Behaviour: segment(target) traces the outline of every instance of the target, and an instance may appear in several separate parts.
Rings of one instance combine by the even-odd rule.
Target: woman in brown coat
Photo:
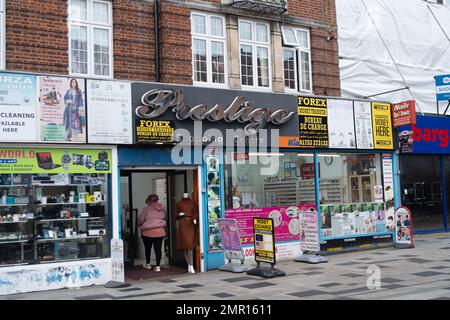
[[[188,194],[185,193],[182,200],[178,201],[176,205],[175,210],[173,213],[173,218],[179,221],[178,231],[177,238],[177,250],[180,250],[184,252],[185,258],[188,265],[188,273],[195,273],[193,266],[193,252],[195,245],[195,230],[198,220],[198,208],[194,200],[190,199]]]

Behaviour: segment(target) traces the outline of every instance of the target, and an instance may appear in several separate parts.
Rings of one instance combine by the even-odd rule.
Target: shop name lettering
[[[13,158],[22,159],[33,159],[37,156],[35,156],[35,151],[31,150],[6,150],[2,149],[4,150],[0,150],[0,158],[5,158],[9,159]]]
[[[439,143],[439,147],[445,148],[449,146],[450,137],[448,129],[423,128],[423,129],[412,126],[413,132],[413,140],[416,141],[434,142],[438,141]]]
[[[31,78],[27,77],[15,76],[0,76],[0,82],[4,83],[17,84],[23,84],[32,85],[32,83]]]
[[[181,90],[169,90],[155,89],[147,92],[142,96],[141,101],[142,105],[136,108],[135,113],[137,117],[147,119],[155,118],[163,114],[171,107],[178,120],[184,120],[189,118],[196,121],[201,121],[206,119],[212,122],[223,120],[227,122],[232,122],[237,121],[241,123],[251,122],[245,126],[244,130],[246,134],[251,135],[256,134],[258,130],[264,128],[266,124],[271,123],[278,125],[286,122],[291,119],[294,113],[286,110],[280,109],[272,110],[268,108],[255,108],[252,101],[245,101],[243,96],[237,96],[226,109],[216,103],[212,108],[205,104],[201,104],[191,107],[185,103],[185,98]]]

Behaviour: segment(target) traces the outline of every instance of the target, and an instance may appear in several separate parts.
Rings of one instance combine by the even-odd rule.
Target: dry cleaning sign
[[[5,73],[0,73],[0,141],[12,142],[25,141],[32,142],[37,141],[37,124],[36,107],[37,103],[36,94],[36,77],[32,75]]]

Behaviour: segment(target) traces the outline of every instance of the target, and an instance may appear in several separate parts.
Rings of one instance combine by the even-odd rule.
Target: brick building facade
[[[307,28],[310,32],[312,79],[312,93],[320,95],[340,96],[338,52],[336,34],[336,18],[334,1],[297,1],[289,0],[287,4],[287,12],[283,14],[263,14],[244,9],[232,8],[230,0],[160,0],[158,4],[160,71],[160,81],[166,83],[193,84],[192,56],[191,11],[197,11],[222,15],[226,21],[228,56],[228,80],[227,87],[240,90],[239,71],[239,47],[232,41],[237,41],[237,18],[255,19],[270,23],[272,67],[271,91],[284,92],[283,79],[282,42],[281,27],[287,26]],[[65,75],[70,74],[68,12],[69,1],[61,0],[51,0],[43,2],[34,0],[5,0],[5,70],[10,71],[34,72]],[[113,76],[108,78],[128,80],[156,81],[154,10],[154,2],[146,0],[113,0],[112,4],[113,56]]]

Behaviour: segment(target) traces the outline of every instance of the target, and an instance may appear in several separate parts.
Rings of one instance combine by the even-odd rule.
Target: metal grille
[[[282,14],[287,11],[287,2],[284,0],[233,0],[232,6],[236,8],[241,8],[260,12],[276,14]]]

